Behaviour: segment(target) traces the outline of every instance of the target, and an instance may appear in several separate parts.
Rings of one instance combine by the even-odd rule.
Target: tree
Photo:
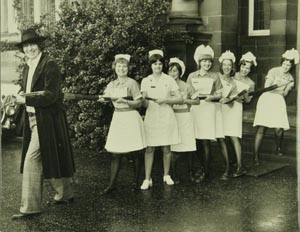
[[[105,87],[114,77],[112,69],[112,63],[114,59],[114,55],[120,53],[126,53],[132,56],[131,63],[132,67],[129,76],[139,81],[147,75],[148,69],[147,54],[149,50],[157,48],[164,49],[164,43],[167,37],[177,33],[167,28],[167,16],[170,4],[168,0],[157,0],[147,1],[143,0],[135,1],[122,1],[97,0],[93,1],[89,1],[86,7],[81,7],[79,4],[71,5],[65,2],[61,5],[60,20],[54,24],[49,24],[45,16],[40,24],[35,26],[49,38],[46,42],[45,50],[56,59],[60,66],[64,77],[63,89],[65,92],[87,94],[99,94],[103,93]],[[79,101],[65,101],[68,108],[67,113],[71,131],[71,135],[74,140],[74,145],[80,147],[85,146],[102,149],[104,144],[112,113],[112,104],[105,105],[92,101],[83,100]]]

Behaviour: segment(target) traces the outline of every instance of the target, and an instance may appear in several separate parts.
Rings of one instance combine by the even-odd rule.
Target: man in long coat
[[[23,173],[21,208],[18,214],[13,215],[13,219],[17,219],[27,217],[34,214],[41,213],[42,192],[43,186],[43,179],[49,179],[56,192],[52,204],[73,202],[74,198],[72,185],[71,181],[75,170],[72,150],[69,138],[65,111],[61,97],[61,75],[60,70],[56,62],[42,51],[41,46],[44,37],[39,36],[33,29],[28,29],[22,33],[21,41],[18,46],[28,59],[27,64],[23,71],[23,77],[21,90],[21,94],[16,96],[16,104],[25,104],[25,122],[23,136],[23,141],[21,165],[21,173]]]

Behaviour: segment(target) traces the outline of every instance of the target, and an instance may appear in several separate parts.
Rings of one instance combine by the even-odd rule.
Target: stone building
[[[186,44],[182,41],[178,40],[173,40],[166,43],[168,56],[177,56],[184,60],[187,65],[187,72],[195,71],[196,67],[193,57],[194,50],[200,44],[208,44],[214,49],[215,53],[214,71],[219,71],[218,57],[226,50],[230,50],[235,53],[238,60],[244,52],[251,51],[257,58],[258,66],[251,77],[256,83],[257,88],[262,88],[267,71],[271,68],[280,65],[281,55],[286,49],[296,48],[300,52],[300,5],[298,0],[172,0],[171,11],[169,17],[169,26],[189,35],[194,38],[194,44]],[[22,10],[28,20],[32,22],[38,22],[42,14],[46,13],[50,13],[52,20],[58,20],[59,5],[62,1],[77,2],[83,6],[88,3],[83,0],[71,1],[73,0],[21,0]],[[16,18],[16,13],[13,7],[13,0],[1,0],[1,41],[18,42],[20,39]],[[285,151],[292,155],[295,155],[296,141],[296,103],[298,87],[295,87],[287,98],[288,110],[291,129],[285,135]],[[244,138],[243,140],[244,150],[250,151],[253,143],[253,137],[255,130],[252,125],[257,98],[250,104],[245,106],[244,117]],[[1,72],[2,80],[9,81],[9,78],[15,78],[16,76],[14,69],[16,62],[12,52],[1,52]],[[263,146],[265,150],[271,152],[273,143],[268,146]],[[272,140],[272,133],[270,130],[266,140]],[[299,77],[299,67],[292,75]],[[299,83],[296,77],[296,86]]]

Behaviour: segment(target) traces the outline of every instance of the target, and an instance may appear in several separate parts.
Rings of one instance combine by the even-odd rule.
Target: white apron
[[[269,92],[266,92],[261,95],[257,103],[256,112],[254,120],[253,126],[263,126],[271,128],[284,128],[282,129],[287,130],[290,128],[289,125],[288,117],[286,107],[286,103],[284,98],[281,94]]]
[[[115,153],[126,153],[134,151],[140,150],[146,147],[146,143],[145,132],[142,119],[137,110],[127,111],[122,112],[115,111],[113,115],[106,142],[105,148],[108,152]]]

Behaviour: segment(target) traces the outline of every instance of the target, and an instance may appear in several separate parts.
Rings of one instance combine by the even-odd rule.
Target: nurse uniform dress
[[[290,129],[286,107],[286,103],[283,95],[285,88],[294,87],[294,81],[292,75],[289,73],[283,73],[281,67],[271,68],[266,77],[267,80],[271,80],[271,85],[276,84],[282,84],[291,82],[285,86],[280,87],[272,91],[264,93],[261,95],[257,103],[256,112],[254,120],[253,126],[264,126],[270,128],[282,128],[286,130]]]
[[[145,129],[146,134],[147,146],[164,146],[168,145],[177,144],[181,142],[178,129],[177,122],[174,112],[171,105],[167,104],[159,104],[154,101],[149,100],[149,104],[147,108],[144,121]],[[171,77],[164,73],[163,72],[159,78],[155,78],[152,74],[143,79],[141,85],[141,92],[146,93],[147,96],[156,99],[169,97],[173,94],[171,93],[180,89],[179,88],[175,80]]]
[[[171,151],[176,152],[181,152],[196,151],[196,146],[195,131],[192,114],[190,112],[190,107],[188,104],[184,104],[180,105],[175,104],[173,107],[177,121],[179,132],[181,139],[181,143],[173,145],[171,145]],[[193,93],[193,91],[191,87],[183,81],[179,79],[178,83],[179,89],[184,100],[190,98]]]
[[[146,142],[145,133],[144,127],[142,119],[140,115],[136,109],[132,108],[126,103],[120,103],[112,102],[115,108],[109,130],[105,147],[108,152],[115,153],[126,153],[143,149],[147,146]],[[121,83],[118,79],[113,81],[109,83],[105,91],[105,96],[112,97],[121,97],[132,96],[134,100],[136,100],[142,97],[138,85],[136,81],[132,79],[127,77],[125,81]]]
[[[223,123],[223,130],[224,136],[229,136],[241,138],[242,136],[242,103],[238,102],[239,101],[235,101],[231,104],[221,104]],[[220,79],[223,87],[222,92],[222,97],[226,98],[231,98],[235,97],[238,93],[237,86],[233,78],[234,77],[226,77],[220,74]]]
[[[215,103],[211,102],[206,102],[205,100],[201,100],[199,105],[195,105],[191,106],[191,112],[193,117],[195,130],[195,135],[196,139],[211,140],[216,140],[216,110]],[[192,73],[188,76],[187,82],[192,88],[194,92],[198,92],[200,94],[212,95],[217,94],[221,92],[222,86],[219,78],[216,73],[210,72],[203,76],[202,77],[199,70]]]

